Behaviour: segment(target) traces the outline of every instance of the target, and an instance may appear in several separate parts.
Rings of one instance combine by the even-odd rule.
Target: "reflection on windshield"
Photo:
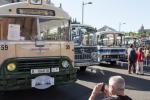
[[[44,19],[40,19],[40,32],[41,36],[45,39],[43,40],[68,40],[69,38],[69,24],[68,20],[56,20]]]

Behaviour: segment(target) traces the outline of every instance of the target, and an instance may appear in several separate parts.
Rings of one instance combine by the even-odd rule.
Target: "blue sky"
[[[121,25],[121,31],[125,31],[128,32],[130,31],[135,32],[141,27],[142,23],[146,29],[149,28],[150,28],[150,0],[84,0],[85,3],[90,1],[94,3],[90,5],[85,5],[84,21],[84,25],[85,24],[91,25],[99,29],[100,28],[105,25],[111,26],[117,30],[119,29],[119,23],[127,23]],[[67,11],[72,18],[77,18],[77,20],[81,22],[82,14],[81,8],[82,2],[83,0],[52,0],[52,1],[57,7],[61,3],[64,10]]]

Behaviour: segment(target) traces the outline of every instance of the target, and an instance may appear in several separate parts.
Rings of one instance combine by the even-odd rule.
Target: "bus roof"
[[[74,27],[72,28],[76,27],[83,28],[93,31],[95,33],[97,30],[93,27],[89,25],[81,24],[71,24],[71,27]]]
[[[23,16],[32,17],[42,17],[47,18],[62,19],[70,19],[70,17],[62,8],[56,7],[52,4],[46,4],[36,5],[26,2],[18,2],[16,3],[12,3],[0,6],[0,16],[18,17],[25,17]]]
[[[84,24],[71,24],[71,26],[78,27],[92,27],[92,26]]]
[[[121,32],[115,31],[103,31],[95,33],[98,35],[109,34],[118,34],[125,35]]]
[[[132,39],[137,39],[139,37],[135,36],[125,36],[125,38]]]

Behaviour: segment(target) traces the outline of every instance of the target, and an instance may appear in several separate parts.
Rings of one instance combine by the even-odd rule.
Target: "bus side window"
[[[2,19],[0,19],[0,40],[4,40],[4,20]],[[7,34],[6,32],[5,34]]]
[[[8,20],[9,22],[8,18],[1,18],[0,21],[0,40],[6,40],[7,39],[8,27]]]
[[[2,40],[2,25],[1,24],[2,22],[0,20],[0,40]]]

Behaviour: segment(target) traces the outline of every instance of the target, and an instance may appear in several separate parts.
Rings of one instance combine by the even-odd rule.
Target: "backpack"
[[[133,48],[130,52],[129,59],[129,61],[134,62],[136,62],[136,52]]]

